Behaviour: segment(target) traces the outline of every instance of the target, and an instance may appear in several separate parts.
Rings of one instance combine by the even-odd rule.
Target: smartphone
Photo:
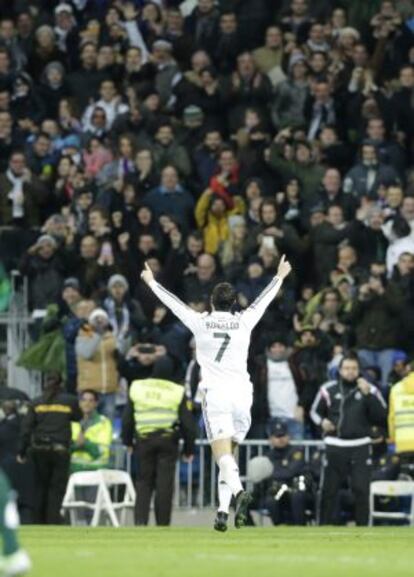
[[[262,243],[263,248],[270,249],[272,250],[275,249],[275,244],[274,237],[269,235],[264,235],[262,239]]]
[[[102,244],[101,253],[101,257],[104,258],[109,258],[113,257],[113,253],[111,244],[109,242],[105,242]]]

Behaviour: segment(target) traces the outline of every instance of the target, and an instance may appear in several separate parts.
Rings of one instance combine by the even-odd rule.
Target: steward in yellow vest
[[[392,387],[390,394],[388,423],[390,440],[394,442],[397,453],[414,453],[414,371],[401,381]]]
[[[110,448],[112,440],[112,424],[110,420],[97,412],[98,396],[96,392],[91,390],[85,390],[82,394],[80,400],[80,406],[83,416],[82,420],[78,423],[72,423],[72,441],[71,472],[95,470],[109,467],[110,452]]]
[[[155,492],[155,514],[157,525],[170,525],[175,469],[178,456],[178,444],[181,436],[184,440],[184,455],[189,462],[193,458],[196,429],[192,415],[187,407],[183,386],[166,379],[170,374],[168,362],[164,365],[158,362],[158,367],[154,371],[154,378],[133,381],[129,393],[129,400],[123,416],[122,431],[122,438],[125,445],[132,447],[135,436],[135,450],[138,463],[137,494],[137,524],[142,525],[148,524],[150,505],[153,492]]]

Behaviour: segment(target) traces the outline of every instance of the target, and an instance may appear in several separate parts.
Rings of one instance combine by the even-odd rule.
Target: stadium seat
[[[410,525],[414,525],[414,481],[376,481],[371,483],[370,488],[370,512],[369,523],[372,527],[375,519],[407,520]],[[381,511],[375,510],[375,497],[385,497],[390,498],[411,497],[410,509],[409,512],[400,511],[396,512]]]
[[[115,527],[126,524],[126,514],[128,509],[134,509],[136,498],[136,493],[131,478],[127,472],[116,470],[103,470],[73,473],[70,477],[63,502],[62,508],[69,512],[71,525],[76,525],[76,517],[75,512],[80,509],[94,511],[89,525],[93,527],[98,526],[100,519],[102,513],[106,513],[111,523]],[[90,502],[76,498],[76,488],[96,488],[96,497],[94,502]],[[112,500],[110,490],[121,486],[125,487],[123,498],[119,503]],[[120,511],[120,520],[115,512]]]

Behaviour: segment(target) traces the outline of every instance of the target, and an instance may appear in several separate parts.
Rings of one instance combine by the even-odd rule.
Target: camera
[[[138,351],[139,353],[148,354],[154,354],[156,350],[155,346],[153,345],[139,345],[138,347]]]

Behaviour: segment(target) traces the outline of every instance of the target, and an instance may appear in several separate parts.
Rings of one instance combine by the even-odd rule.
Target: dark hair
[[[80,394],[80,398],[82,399],[85,394],[88,394],[93,396],[95,401],[98,402],[99,400],[99,395],[95,390],[89,389],[84,389]]]
[[[340,362],[339,364],[339,368],[340,370],[342,366],[345,361],[352,361],[356,362],[360,367],[360,361],[358,356],[356,352],[354,351],[348,351],[343,357]]]
[[[56,371],[51,371],[46,374],[46,378],[43,389],[43,397],[46,401],[50,401],[56,397],[62,389],[62,378],[60,373]]]
[[[236,292],[232,285],[226,282],[222,282],[215,286],[212,292],[211,298],[211,302],[215,310],[229,312],[232,308],[236,301]]]

